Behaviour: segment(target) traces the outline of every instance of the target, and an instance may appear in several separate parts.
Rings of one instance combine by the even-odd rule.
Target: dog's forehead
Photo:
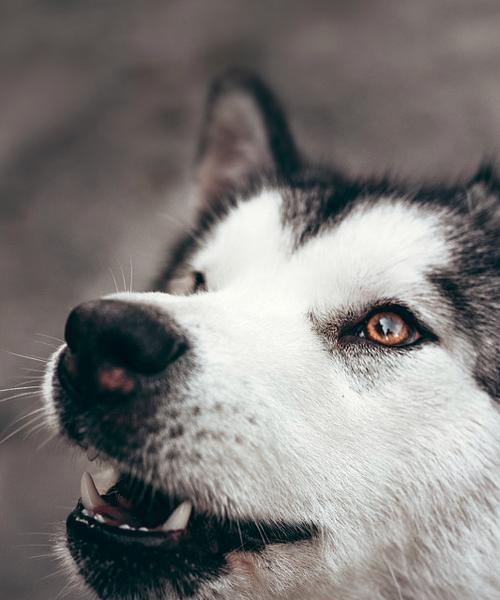
[[[441,216],[405,201],[403,197],[381,197],[360,202],[339,218],[324,227],[318,226],[316,234],[297,246],[296,219],[288,221],[286,207],[287,195],[279,190],[267,190],[238,204],[212,232],[195,260],[196,267],[207,272],[212,281],[219,286],[249,275],[260,280],[265,278],[274,283],[282,282],[291,291],[307,290],[317,296],[326,293],[333,300],[336,295],[362,294],[377,297],[400,297],[420,284],[433,269],[445,266],[449,258],[443,221]]]

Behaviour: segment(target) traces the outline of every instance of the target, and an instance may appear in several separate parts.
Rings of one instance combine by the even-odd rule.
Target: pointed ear
[[[275,173],[282,176],[292,175],[299,167],[299,156],[290,132],[282,109],[275,97],[261,80],[249,73],[241,71],[231,71],[213,83],[208,96],[197,161],[199,186],[202,202],[211,204],[222,195],[242,189],[259,173]]]

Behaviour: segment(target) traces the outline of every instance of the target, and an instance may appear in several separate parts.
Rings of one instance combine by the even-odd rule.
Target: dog
[[[499,264],[500,182],[490,164],[466,181],[447,185],[409,185],[387,178],[351,178],[332,168],[311,165],[299,153],[279,102],[259,77],[233,70],[217,80],[209,91],[196,165],[197,223],[176,245],[150,292],[118,293],[76,306],[67,319],[64,345],[51,357],[44,381],[44,399],[48,423],[104,466],[102,475],[83,474],[80,500],[68,519],[58,551],[74,575],[102,600],[460,600],[500,600],[500,547]]]

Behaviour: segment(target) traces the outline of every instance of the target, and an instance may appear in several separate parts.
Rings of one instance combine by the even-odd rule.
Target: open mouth
[[[155,546],[163,542],[168,547],[196,541],[212,554],[225,553],[236,550],[247,551],[256,551],[269,544],[287,543],[309,538],[313,532],[310,526],[293,526],[277,523],[273,525],[256,521],[231,521],[195,511],[190,500],[175,499],[128,475],[116,475],[108,470],[101,479],[101,489],[105,478],[117,480],[104,494],[100,493],[92,476],[87,472],[83,474],[81,482],[81,497],[75,510],[71,513],[70,518],[76,522],[87,525],[90,529],[99,528],[115,536],[125,535],[129,539],[136,539],[140,544],[156,540]]]
[[[201,581],[216,577],[229,569],[226,557],[233,552],[259,552],[269,544],[285,544],[307,540],[315,534],[315,528],[308,524],[292,525],[280,522],[272,524],[253,520],[232,520],[198,511],[190,499],[172,497],[126,473],[120,473],[108,468],[104,474],[93,476],[84,472],[81,484],[81,497],[76,507],[67,519],[68,547],[83,576],[102,598],[114,598],[128,595],[133,587],[172,587],[179,596],[192,594]],[[102,591],[102,565],[106,565],[106,591]]]

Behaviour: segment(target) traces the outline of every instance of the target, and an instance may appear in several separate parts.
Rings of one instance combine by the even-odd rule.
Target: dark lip
[[[186,532],[181,531],[165,532],[167,533],[153,532],[133,531],[124,529],[96,521],[93,517],[85,515],[83,505],[79,501],[77,506],[69,515],[66,522],[67,528],[73,531],[79,531],[82,536],[86,539],[101,542],[105,539],[112,540],[116,543],[123,544],[124,546],[139,545],[152,548],[160,548],[166,552],[173,550],[178,550],[183,538],[186,538]]]

